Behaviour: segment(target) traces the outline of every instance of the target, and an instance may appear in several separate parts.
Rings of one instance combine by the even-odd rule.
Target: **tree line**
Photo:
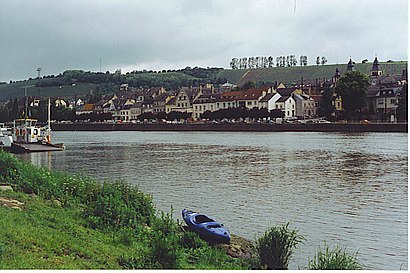
[[[295,55],[290,55],[286,56],[277,56],[275,59],[272,55],[267,57],[265,56],[252,57],[232,58],[230,65],[231,69],[235,70],[238,69],[250,69],[267,68],[278,67],[293,67],[298,65],[298,61]],[[308,57],[305,55],[301,55],[299,58],[299,66],[307,66],[308,61]],[[327,63],[326,57],[322,56],[318,56],[316,59],[316,65],[323,65]]]
[[[196,67],[192,68],[188,66],[183,69],[174,70],[150,71],[145,70],[139,71],[134,71],[123,74],[118,69],[114,74],[108,71],[104,73],[79,70],[68,70],[56,76],[53,75],[37,78],[36,87],[45,87],[69,85],[80,83],[86,83],[112,85],[129,84],[130,87],[163,87],[167,89],[176,89],[182,86],[198,86],[205,83],[222,84],[227,82],[227,79],[219,76],[219,72],[224,68],[206,68]]]

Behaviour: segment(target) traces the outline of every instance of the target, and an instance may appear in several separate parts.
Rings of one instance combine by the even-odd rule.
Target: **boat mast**
[[[24,116],[25,124],[27,127],[27,119],[28,105],[28,101],[27,90],[28,86],[26,86],[24,87],[25,91],[25,114]]]
[[[51,109],[50,96],[48,99],[48,128],[51,129]]]

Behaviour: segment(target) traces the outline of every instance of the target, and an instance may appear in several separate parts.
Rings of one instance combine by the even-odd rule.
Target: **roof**
[[[372,71],[380,71],[380,69],[381,71],[379,62],[376,55],[374,62],[373,60],[373,64],[371,70]]]
[[[276,95],[276,93],[269,93],[265,95],[260,101],[261,102],[268,102],[272,97]]]
[[[297,89],[293,87],[290,88],[283,88],[277,89],[277,92],[282,96],[289,96]]]
[[[283,96],[276,101],[278,102],[284,102],[291,97],[289,96]]]
[[[268,86],[265,86],[257,88],[252,88],[247,90],[243,92],[239,99],[244,100],[255,100],[257,99],[263,95],[263,92],[266,92],[272,87]]]

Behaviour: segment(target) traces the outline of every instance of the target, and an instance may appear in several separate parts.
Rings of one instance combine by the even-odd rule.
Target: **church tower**
[[[337,81],[341,76],[341,74],[339,68],[337,67],[334,75],[332,79],[334,84],[336,81],[337,83]]]
[[[347,66],[347,71],[354,71],[355,70],[354,65],[354,63],[351,58],[350,59]]]
[[[370,75],[373,77],[378,77],[382,75],[382,71],[378,60],[376,56],[372,66],[372,68],[370,72]]]

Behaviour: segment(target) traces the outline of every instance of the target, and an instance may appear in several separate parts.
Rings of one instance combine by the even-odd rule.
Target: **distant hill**
[[[325,78],[330,79],[334,76],[337,67],[342,75],[346,70],[347,64],[333,65],[286,67],[263,68],[259,69],[226,70],[221,71],[219,76],[227,78],[230,82],[240,86],[248,81],[263,82],[272,82],[277,81],[289,84],[293,83],[300,82],[302,77],[305,80],[312,80]],[[403,69],[407,68],[407,61],[399,62],[380,63],[384,74],[388,74],[393,75],[402,74]],[[361,63],[355,65],[355,69],[369,75],[372,66],[371,62],[363,64]]]
[[[140,86],[149,87],[162,86],[168,89],[189,83],[196,84],[206,81],[219,82],[227,80],[231,83],[240,86],[249,81],[254,81],[257,83],[274,83],[275,81],[282,82],[286,84],[293,84],[301,81],[302,76],[304,80],[331,79],[335,73],[337,67],[343,75],[348,64],[339,64],[337,65],[331,65],[264,68],[258,69],[242,69],[238,70],[211,68],[207,69],[196,68],[158,73],[145,73],[121,75],[121,82],[126,82],[133,86]],[[119,82],[92,83],[76,81],[72,84],[64,84],[53,86],[48,86],[36,87],[38,80],[35,79],[7,84],[0,84],[0,101],[6,101],[10,99],[24,97],[24,86],[30,86],[27,90],[28,96],[55,97],[60,97],[90,94],[91,91],[102,90],[106,92],[110,92],[110,90],[118,90]],[[407,68],[407,61],[381,63],[383,73],[393,75],[402,74],[403,69]],[[372,66],[371,62],[363,64],[361,63],[355,64],[355,69],[360,71],[368,75]],[[88,72],[84,74],[91,76],[96,75]],[[49,82],[58,78],[49,79],[43,79]],[[64,72],[63,75],[71,74]]]

